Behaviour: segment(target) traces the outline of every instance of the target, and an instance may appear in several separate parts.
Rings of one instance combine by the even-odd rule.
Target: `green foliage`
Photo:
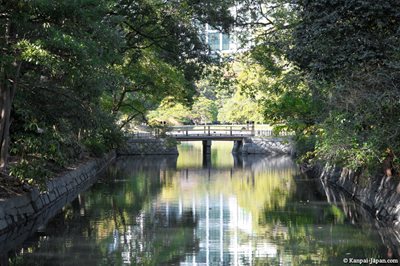
[[[117,146],[123,141],[121,130],[132,121],[144,119],[148,110],[156,109],[164,99],[171,99],[182,106],[190,102],[195,92],[194,81],[200,77],[205,65],[210,62],[206,45],[202,41],[199,35],[199,22],[217,26],[226,31],[233,21],[227,8],[234,3],[228,0],[217,3],[212,1],[194,2],[189,0],[169,1],[116,1],[112,0],[52,1],[44,0],[0,2],[0,91],[5,100],[1,107],[13,105],[11,129],[2,121],[0,136],[6,136],[1,141],[1,167],[8,152],[8,130],[11,134],[11,153],[21,164],[13,164],[13,172],[22,178],[30,169],[36,174],[36,166],[28,167],[26,162],[40,160],[40,167],[48,167],[48,163],[61,167],[83,156],[88,149],[95,157]]]
[[[211,122],[217,121],[218,109],[218,108],[215,102],[202,96],[195,98],[194,103],[192,106],[190,116],[192,120],[193,121],[197,124],[204,123],[213,123]]]
[[[237,82],[235,78],[236,74],[231,62],[222,61],[216,64],[214,64],[205,69],[205,72],[201,79],[196,83],[197,90],[200,95],[205,97],[211,100],[217,101],[219,106],[221,106],[221,102],[225,99],[232,97],[235,91],[235,86]]]
[[[214,101],[208,99],[203,96],[199,96],[201,97],[196,97],[193,104],[190,108],[178,102],[173,98],[165,98],[157,109],[153,111],[149,112],[148,117],[150,124],[155,125],[159,124],[160,121],[165,121],[169,124],[173,124],[175,125],[179,124],[200,123],[210,123],[217,120],[217,115],[218,111],[217,106]]]
[[[223,30],[227,30],[232,22],[229,12],[225,7],[232,5],[233,1],[222,1],[217,4],[212,1],[195,2],[184,0],[171,2],[155,1],[141,1],[127,5],[134,10],[131,15],[124,5],[118,6],[125,19],[122,28],[126,35],[126,45],[131,49],[125,52],[122,64],[112,65],[117,74],[117,80],[121,88],[112,89],[103,94],[102,101],[103,106],[111,111],[120,122],[120,128],[127,128],[131,122],[146,120],[148,110],[164,109],[165,103],[164,98],[169,102],[183,106],[190,105],[195,94],[195,81],[200,78],[203,72],[205,65],[211,62],[206,46],[199,36],[201,23],[219,24]],[[159,120],[170,120],[165,114],[157,115],[153,113],[148,116],[153,121],[157,116]],[[188,123],[188,119],[177,117],[171,117],[172,123],[184,121]]]
[[[170,148],[172,147],[176,147],[178,143],[178,141],[174,138],[167,137],[165,138],[166,142],[166,144],[165,142],[166,147]]]
[[[169,124],[173,124],[190,123],[190,112],[189,108],[180,103],[178,103],[171,97],[169,98],[165,98],[157,109],[148,113],[148,120],[151,125],[157,125],[161,121],[165,121]]]
[[[11,165],[10,168],[10,174],[13,176],[30,185],[38,186],[42,189],[45,189],[46,180],[51,177],[52,172],[50,171],[48,166],[45,160],[39,159],[35,159],[33,160],[22,160],[17,163],[19,164]]]
[[[89,137],[84,140],[83,143],[88,149],[91,154],[97,157],[104,155],[107,150],[107,148],[105,144],[103,142],[100,136],[93,136],[93,137]]]
[[[236,123],[240,123],[242,124],[247,122],[245,121],[254,121],[258,123],[263,123],[262,111],[261,107],[256,100],[247,97],[243,95],[238,92],[236,92],[234,96],[226,101],[220,110],[219,109],[218,120],[222,122]]]
[[[117,128],[114,127],[110,128],[103,128],[100,130],[94,130],[86,133],[82,140],[82,143],[88,150],[93,156],[99,157],[103,155],[107,152],[111,150],[116,148],[122,144],[124,140],[123,135]]]
[[[319,78],[324,77],[331,79],[336,77],[350,75],[349,70],[359,70],[369,65],[375,65],[389,62],[398,57],[398,49],[396,44],[398,39],[398,15],[397,11],[400,5],[397,1],[393,0],[382,2],[367,0],[342,0],[332,3],[325,1],[299,1],[298,7],[300,20],[294,32],[295,45],[289,56],[304,69],[314,74]]]
[[[302,161],[308,162],[315,159],[315,153],[316,137],[317,139],[316,134],[307,134],[297,133],[294,137],[295,145],[295,149],[299,160]]]
[[[398,87],[399,73],[398,69],[399,61],[399,48],[395,43],[399,42],[398,25],[394,22],[398,20],[397,10],[400,4],[396,1],[388,1],[384,3],[369,1],[344,0],[334,3],[300,2],[300,14],[301,21],[295,29],[295,47],[289,54],[292,59],[316,81],[321,80],[329,81],[327,88],[316,87],[317,92],[321,93],[328,92],[325,102],[329,115],[320,122],[322,133],[317,143],[317,154],[320,158],[342,162],[342,164],[354,168],[378,165],[392,152],[396,158],[400,151],[398,139],[398,132],[392,129],[399,127],[400,96]]]
[[[300,153],[307,158],[332,161],[355,169],[364,168],[374,168],[386,162],[386,168],[398,169],[397,163],[400,152],[399,132],[395,129],[400,126],[399,59],[400,50],[397,44],[400,39],[398,28],[399,15],[397,11],[400,7],[398,1],[379,2],[370,0],[365,1],[353,0],[327,1],[259,1],[245,4],[243,10],[247,10],[264,19],[261,26],[270,25],[265,28],[249,23],[257,34],[255,40],[256,46],[251,51],[251,57],[262,66],[264,74],[269,77],[256,91],[264,91],[263,103],[267,121],[277,124],[283,124],[296,133],[296,137]],[[269,4],[275,5],[272,9],[267,8]]]

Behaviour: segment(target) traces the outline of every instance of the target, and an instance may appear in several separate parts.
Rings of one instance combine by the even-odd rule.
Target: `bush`
[[[48,168],[44,160],[40,159],[26,160],[24,159],[10,166],[10,174],[23,182],[33,186],[39,186],[42,190],[45,189],[46,184],[46,180],[53,174]]]
[[[96,138],[87,138],[83,143],[88,150],[91,154],[97,157],[101,157],[103,155],[108,151],[107,147],[103,141],[102,139]]]

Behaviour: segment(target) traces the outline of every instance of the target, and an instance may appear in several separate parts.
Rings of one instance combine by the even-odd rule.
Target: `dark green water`
[[[286,157],[273,158],[254,156],[240,158],[230,155],[231,144],[214,142],[211,158],[205,163],[201,154],[201,144],[181,144],[179,157],[121,157],[105,177],[67,206],[42,230],[26,241],[22,248],[10,252],[9,265],[310,265],[343,265],[343,259],[393,258],[397,256],[396,243],[385,240],[387,229],[377,229],[372,219],[355,205],[342,197],[339,205],[328,204],[323,188],[319,184],[300,175],[291,159]]]

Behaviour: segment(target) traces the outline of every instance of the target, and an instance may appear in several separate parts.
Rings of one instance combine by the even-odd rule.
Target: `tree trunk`
[[[387,149],[387,155],[382,164],[384,173],[386,177],[392,177],[393,173],[392,174],[393,165],[394,155],[392,150],[391,149]]]
[[[14,97],[15,90],[14,86],[8,86],[5,73],[3,71],[0,81],[0,171],[4,172],[6,170],[8,162],[9,141],[9,137],[10,121],[12,101]]]
[[[10,138],[9,133],[11,121],[11,112],[13,99],[19,82],[22,63],[23,62],[18,60],[18,56],[14,52],[12,48],[12,35],[15,39],[17,35],[13,31],[12,23],[10,14],[4,12],[4,19],[0,21],[3,25],[2,33],[4,32],[3,38],[0,38],[0,47],[4,53],[6,59],[14,58],[11,60],[5,60],[0,63],[0,173],[3,173],[7,171]]]
[[[10,119],[11,109],[11,105],[13,94],[13,88],[8,84],[7,69],[7,63],[3,62],[0,62],[0,172],[5,172],[7,168],[8,158],[9,136]],[[9,46],[10,27],[11,23],[8,15],[6,15],[3,20],[1,20],[3,28],[2,31],[4,34],[1,39],[0,48],[4,51],[6,56],[9,52],[10,44]]]

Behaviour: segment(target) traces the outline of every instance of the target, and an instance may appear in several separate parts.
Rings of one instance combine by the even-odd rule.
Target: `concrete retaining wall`
[[[336,167],[332,165],[327,164],[324,166],[315,167],[314,173],[325,182],[327,182],[336,186],[348,193],[354,199],[358,201],[372,213],[377,218],[385,223],[394,226],[398,231],[400,228],[400,183],[398,178],[384,176],[383,174],[370,177],[366,177],[356,173],[348,169]]]
[[[281,138],[277,137],[275,138],[248,138],[244,139],[243,146],[240,150],[242,154],[258,154],[279,155],[292,155],[294,152],[293,144],[290,138]]]
[[[125,146],[117,150],[118,155],[178,155],[177,143],[173,140],[159,139],[135,139],[133,138],[128,140]]]
[[[73,199],[80,193],[92,185],[97,179],[97,175],[107,167],[116,157],[116,152],[112,152],[101,159],[92,160],[80,166],[75,170],[47,182],[47,191],[40,193],[38,189],[34,189],[30,192],[25,194],[7,199],[0,199],[0,242],[4,242],[4,238],[8,240],[7,232],[15,230],[20,226],[34,220],[39,216],[56,205],[60,208]],[[46,215],[44,219],[48,219]]]

